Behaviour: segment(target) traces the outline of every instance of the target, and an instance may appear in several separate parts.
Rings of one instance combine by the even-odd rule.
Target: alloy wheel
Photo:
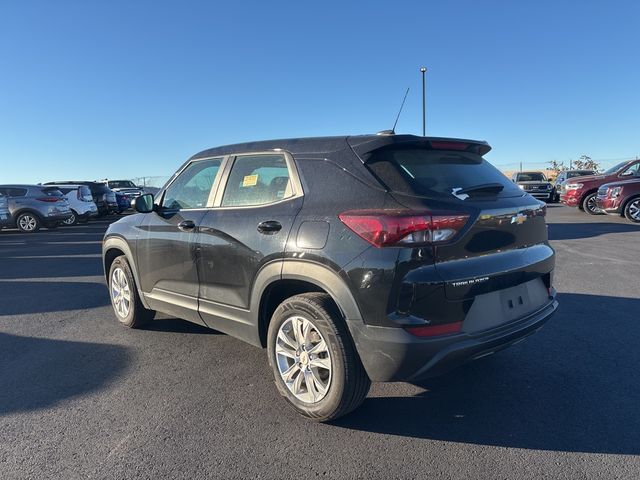
[[[301,316],[292,316],[283,322],[278,331],[275,349],[275,353],[279,374],[289,390],[298,400],[309,404],[317,403],[325,397],[330,387],[332,371],[332,364],[328,346],[319,330],[312,322]]]
[[[640,221],[640,199],[639,199],[632,201],[628,208],[628,212],[630,217],[636,221]]]
[[[37,224],[37,220],[31,215],[22,215],[19,220],[19,224],[20,228],[24,231],[32,231],[36,228]]]
[[[112,272],[111,281],[111,295],[114,307],[114,309],[119,317],[124,319],[128,316],[131,304],[131,293],[128,281],[123,269],[117,268]]]
[[[62,222],[66,225],[74,225],[76,218],[74,213],[72,213],[70,218],[67,219]]]
[[[586,205],[590,212],[599,212],[599,210],[596,203],[596,198],[595,196],[591,196],[588,200]]]

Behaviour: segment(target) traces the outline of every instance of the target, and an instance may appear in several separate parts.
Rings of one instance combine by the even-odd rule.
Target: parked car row
[[[600,174],[574,177],[562,184],[560,198],[562,203],[571,207],[576,207],[590,215],[605,214],[620,215],[635,223],[640,223],[640,160],[636,159],[620,163]]]
[[[71,180],[51,182],[35,185],[20,184],[10,185],[0,185],[0,228],[17,228],[24,232],[36,232],[43,227],[51,229],[61,225],[73,225],[86,222],[91,218],[114,213],[122,213],[131,207],[131,200],[142,194],[143,190],[135,186],[131,181],[125,180],[104,182]],[[108,185],[113,183],[115,191]]]

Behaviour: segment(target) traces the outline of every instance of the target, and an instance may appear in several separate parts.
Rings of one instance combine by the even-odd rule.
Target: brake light
[[[429,212],[423,213],[401,210],[365,210],[361,211],[348,211],[339,215],[340,220],[350,229],[362,238],[376,247],[403,246],[416,246],[442,242],[452,239],[466,224],[470,215],[462,214],[437,214]]]
[[[431,141],[430,143],[432,148],[436,150],[454,150],[463,151],[468,149],[469,144],[462,142],[440,141]]]
[[[422,337],[431,337],[435,336],[452,334],[461,332],[462,326],[462,322],[453,322],[455,323],[450,323],[438,325],[434,325],[411,327],[405,328],[408,332],[415,336]]]
[[[49,203],[54,203],[58,201],[64,199],[61,197],[52,197],[46,196],[48,197],[38,197],[36,200]]]

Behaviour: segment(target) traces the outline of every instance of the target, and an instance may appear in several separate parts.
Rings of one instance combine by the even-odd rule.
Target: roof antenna
[[[378,132],[378,135],[394,135],[396,126],[403,109],[407,96],[409,92],[409,86],[406,90],[404,97],[397,115],[392,129],[390,130],[385,130]]]

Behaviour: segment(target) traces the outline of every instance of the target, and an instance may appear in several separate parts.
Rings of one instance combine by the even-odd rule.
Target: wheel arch
[[[626,209],[629,204],[630,203],[635,200],[640,198],[640,193],[635,193],[628,197],[623,203],[621,209],[621,216],[625,216]]]
[[[44,223],[45,219],[42,214],[35,209],[28,207],[24,207],[17,210],[12,214],[12,218],[14,223],[17,223],[17,220],[20,215],[26,213],[30,213],[34,215],[38,218],[40,222]]]
[[[141,301],[146,309],[149,307],[143,294],[140,289],[140,281],[138,272],[133,253],[128,243],[121,237],[110,237],[103,240],[102,257],[105,281],[108,286],[109,280],[108,276],[112,262],[119,256],[124,255],[127,259],[133,275],[139,295]]]
[[[276,262],[281,268],[270,268],[261,270],[254,285],[250,310],[257,313],[258,333],[261,345],[266,347],[266,335],[271,316],[279,304],[287,298],[301,293],[322,292],[329,295],[339,310],[349,330],[351,322],[362,322],[362,316],[354,298],[345,282],[337,273],[326,266],[314,262],[295,260],[285,260],[281,262]]]

